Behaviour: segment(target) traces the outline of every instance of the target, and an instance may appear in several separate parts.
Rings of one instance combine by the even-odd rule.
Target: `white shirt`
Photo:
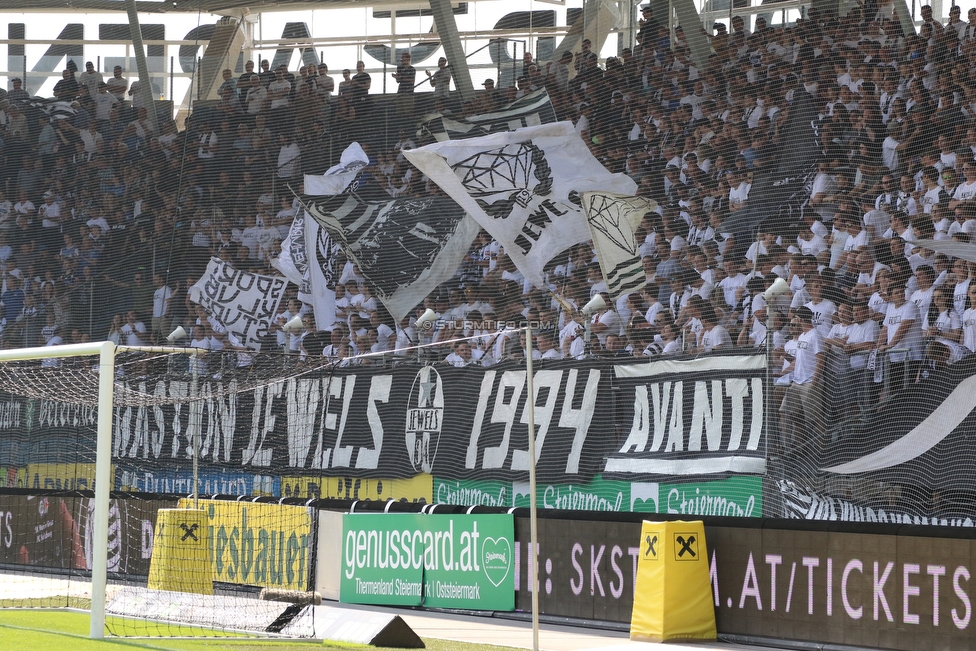
[[[715,325],[709,330],[703,333],[701,339],[702,349],[706,352],[710,352],[715,349],[721,347],[730,347],[732,344],[731,337],[728,331],[722,325]]]
[[[966,201],[973,198],[976,193],[976,182],[971,183],[961,183],[956,189],[953,195],[953,199],[959,201]]]
[[[917,289],[911,294],[910,301],[915,304],[918,309],[921,322],[921,326],[924,330],[929,327],[928,316],[929,308],[931,304],[935,287],[934,285],[925,290]]]
[[[976,308],[968,308],[962,315],[963,343],[970,351],[976,352]]]
[[[93,99],[95,106],[95,120],[106,121],[110,119],[110,112],[113,106],[117,105],[119,101],[115,96],[108,92],[104,93],[95,93]]]
[[[822,353],[824,348],[823,338],[818,329],[814,328],[799,335],[796,341],[797,348],[793,373],[793,383],[798,384],[806,384],[812,382],[817,368],[817,355]]]
[[[896,353],[889,356],[890,361],[896,363],[908,360],[918,359],[922,340],[921,331],[921,323],[917,306],[910,301],[906,301],[901,307],[896,307],[894,303],[889,303],[883,324],[886,329],[887,343],[890,344],[903,323],[909,321],[913,322],[908,333],[894,346],[898,349],[909,349],[909,353]]]
[[[898,167],[899,159],[899,155],[896,149],[900,142],[889,136],[883,141],[882,148],[882,162],[890,171],[894,172]]]
[[[833,323],[833,317],[837,311],[836,305],[830,300],[823,299],[818,304],[811,301],[804,304],[813,312],[812,323],[822,336],[826,336],[829,332]]]
[[[203,374],[206,370],[206,362],[204,356],[191,356],[189,363],[190,367],[189,369],[191,373]],[[191,348],[199,349],[208,351],[212,349],[212,339],[205,337],[202,339],[193,339],[190,343]]]
[[[133,324],[125,323],[120,329],[121,334],[126,337],[125,345],[132,346],[140,346],[145,345],[139,335],[146,333],[146,328],[142,321],[137,321]]]
[[[860,324],[856,323],[849,325],[847,332],[847,343],[850,345],[855,344],[859,344],[877,341],[880,327],[876,321],[869,318],[865,322]],[[854,369],[860,369],[866,367],[869,351],[863,352],[851,355],[850,360],[850,367]]]
[[[280,97],[273,99],[270,106],[271,109],[282,107],[287,107],[289,104],[289,99],[288,95],[291,91],[291,83],[286,79],[279,80],[281,81],[275,80],[268,85],[268,91],[272,93],[276,91],[287,91],[287,93]]]
[[[155,290],[153,297],[153,317],[157,318],[165,316],[169,306],[169,302],[173,295],[172,289],[165,285]]]

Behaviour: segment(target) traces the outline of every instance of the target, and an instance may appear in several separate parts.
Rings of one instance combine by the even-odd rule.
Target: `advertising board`
[[[200,500],[200,508],[206,511],[209,523],[213,580],[223,582],[303,591],[308,589],[312,522],[312,511],[306,507],[261,503]],[[179,501],[179,508],[192,508],[192,500],[184,499]]]
[[[514,527],[512,515],[346,514],[343,518],[343,558],[339,600],[349,603],[426,606],[431,607],[505,611],[514,609]]]

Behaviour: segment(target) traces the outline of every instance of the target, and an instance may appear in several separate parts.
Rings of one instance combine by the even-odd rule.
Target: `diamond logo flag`
[[[544,286],[544,267],[554,256],[576,243],[590,239],[590,232],[583,214],[580,192],[600,190],[626,195],[636,194],[637,186],[628,176],[608,172],[591,153],[568,122],[559,122],[471,139],[440,142],[403,153],[409,160],[470,214],[494,238],[500,242],[518,270],[535,285]]]
[[[624,295],[643,287],[646,281],[639,251],[640,244],[635,237],[635,232],[646,213],[656,210],[657,202],[647,198],[602,192],[583,192],[581,197],[590,231],[599,262],[611,296],[615,300]]]

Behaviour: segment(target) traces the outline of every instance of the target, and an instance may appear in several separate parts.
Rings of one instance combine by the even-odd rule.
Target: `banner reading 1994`
[[[340,601],[347,603],[398,605],[504,611],[514,610],[515,587],[514,548],[514,518],[509,515],[347,514],[343,516],[342,571],[340,585]]]

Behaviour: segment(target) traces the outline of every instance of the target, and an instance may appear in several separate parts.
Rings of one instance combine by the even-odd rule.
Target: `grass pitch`
[[[293,641],[222,638],[192,639],[169,639],[163,638],[147,639],[113,638],[94,640],[88,638],[90,619],[89,613],[58,610],[6,610],[0,610],[0,651],[124,651],[142,649],[165,651],[257,651],[285,650],[290,651],[347,651],[359,649],[383,650],[377,647],[306,641]],[[507,647],[472,644],[434,639],[423,639],[430,651],[512,651]],[[186,636],[188,632],[186,627],[180,627],[179,634]],[[158,631],[160,626],[153,622],[153,628]],[[213,637],[214,631],[205,631]]]

